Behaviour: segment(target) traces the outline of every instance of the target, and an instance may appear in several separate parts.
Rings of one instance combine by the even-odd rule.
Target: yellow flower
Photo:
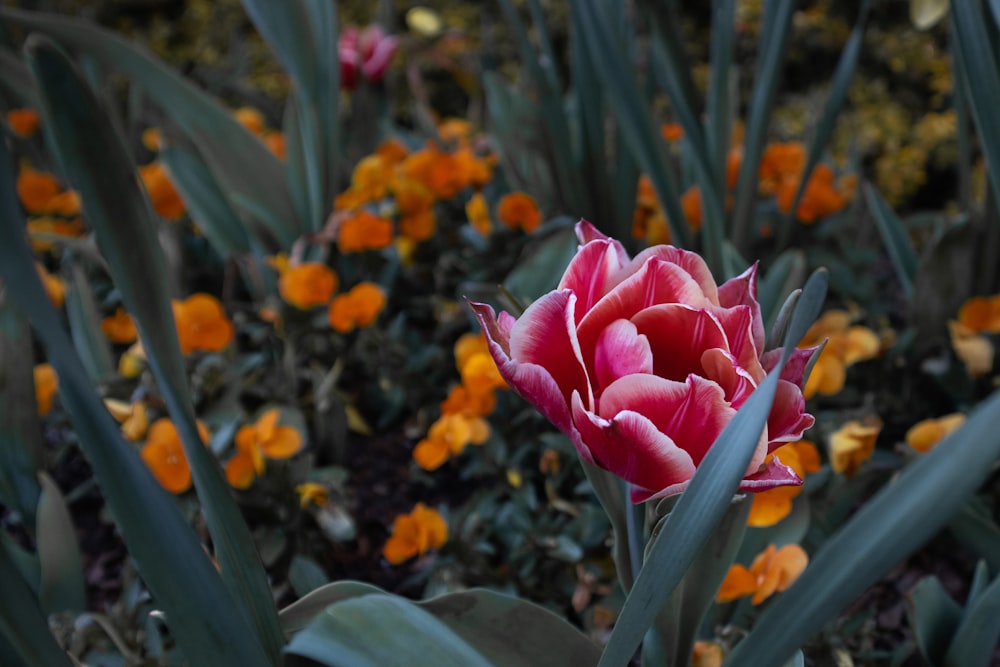
[[[156,420],[149,428],[146,441],[140,453],[142,458],[160,484],[171,493],[179,494],[190,488],[192,479],[191,472],[179,435],[174,424],[167,417]],[[198,420],[197,427],[199,435],[203,443],[207,443],[210,435],[206,426]]]
[[[774,545],[770,545],[756,557],[749,569],[739,564],[734,564],[730,569],[716,597],[717,601],[721,603],[732,601],[738,598],[753,595],[751,603],[756,606],[775,593],[786,590],[802,573],[808,564],[808,556],[800,546],[790,543],[777,550]]]
[[[121,429],[123,436],[130,441],[139,441],[145,436],[149,427],[148,416],[144,404],[141,400],[131,404],[126,402],[113,399],[105,399],[104,404],[115,419],[122,424]]]
[[[435,470],[451,457],[459,455],[468,444],[482,444],[488,439],[490,432],[488,423],[482,418],[458,413],[453,414],[444,414],[430,427],[427,437],[419,442],[413,452],[414,460],[425,470]]]
[[[131,344],[137,340],[138,334],[136,326],[132,318],[119,306],[114,315],[104,318],[101,323],[101,328],[106,337],[112,342],[118,344]]]
[[[34,382],[38,414],[41,416],[48,415],[52,408],[53,398],[58,388],[58,377],[53,367],[48,362],[34,366]]]
[[[335,273],[327,266],[318,262],[308,262],[288,269],[281,273],[279,280],[279,291],[284,300],[297,308],[304,310],[327,304],[336,290],[339,282]]]
[[[123,377],[131,379],[137,377],[142,371],[145,366],[146,358],[141,342],[136,342],[120,356],[118,367],[118,373]]]
[[[398,516],[394,521],[392,534],[383,547],[383,555],[392,565],[398,565],[415,556],[422,557],[428,550],[439,548],[445,544],[448,538],[448,526],[441,514],[419,502],[410,514]]]
[[[300,507],[305,508],[311,505],[320,506],[327,504],[328,500],[328,492],[325,486],[321,484],[313,482],[307,482],[296,486],[295,490],[299,497]]]
[[[869,417],[864,423],[854,420],[846,422],[842,427],[830,435],[829,444],[830,463],[833,470],[846,476],[850,476],[857,472],[863,462],[870,458],[874,451],[874,447],[882,428],[881,420],[876,417]]]
[[[979,334],[956,321],[950,321],[948,325],[952,346],[957,356],[965,365],[970,376],[978,377],[991,371],[994,364],[995,351],[992,342],[984,336]]]
[[[926,419],[917,423],[907,431],[905,438],[907,444],[917,452],[925,453],[929,451],[940,441],[963,425],[965,421],[965,415],[960,413],[954,413],[938,418]]]
[[[213,296],[202,293],[195,293],[183,301],[173,301],[174,314],[181,351],[185,355],[195,351],[221,351],[232,341],[234,331],[232,323],[228,318],[220,302]]]
[[[834,395],[843,388],[846,377],[846,368],[855,363],[873,358],[877,355],[881,347],[881,342],[875,332],[863,326],[851,326],[851,315],[845,311],[839,310],[826,311],[817,322],[812,325],[799,345],[800,348],[814,347],[826,341],[826,345],[817,359],[803,390],[804,397],[808,398],[817,393],[824,395]]]
[[[328,319],[333,329],[341,333],[348,333],[357,327],[364,328],[373,324],[375,320],[386,304],[386,298],[384,293],[378,285],[368,282],[363,282],[353,287],[349,292],[339,295],[331,302],[328,312]]]
[[[500,221],[512,229],[521,229],[528,234],[536,230],[542,220],[542,216],[534,199],[525,193],[515,192],[506,195],[499,200],[497,207],[497,216]]]
[[[278,425],[279,413],[275,408],[265,412],[254,424],[241,427],[235,437],[236,454],[226,463],[225,472],[227,479],[233,487],[241,489],[249,488],[256,477],[262,474],[266,467],[265,459],[284,459],[289,458],[299,452],[303,445],[301,436],[297,430],[289,426]]]

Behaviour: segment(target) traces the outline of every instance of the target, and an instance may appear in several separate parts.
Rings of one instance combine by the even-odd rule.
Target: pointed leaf
[[[39,475],[41,490],[37,515],[37,549],[40,565],[40,582],[39,597],[43,608],[49,614],[61,612],[83,612],[86,608],[83,562],[74,526],[64,498],[57,485],[48,474],[42,471]]]
[[[65,306],[71,334],[75,346],[90,376],[96,384],[108,379],[114,374],[115,368],[109,343],[101,328],[101,320],[88,279],[79,264],[72,261],[68,263],[71,278],[68,282],[65,298]]]
[[[879,193],[870,184],[865,184],[864,191],[869,210],[876,223],[892,262],[904,293],[909,298],[913,292],[913,283],[917,272],[918,258],[911,242],[906,228]]]
[[[915,587],[908,593],[908,615],[919,650],[929,664],[942,664],[945,653],[962,616],[962,608],[950,597],[936,577],[930,576],[919,581]]]
[[[59,646],[49,630],[48,623],[31,589],[21,576],[4,548],[0,547],[0,590],[3,590],[3,596],[0,600],[0,640],[5,640],[16,658],[29,665],[43,665],[55,667],[69,667],[72,663]],[[5,153],[4,149],[0,147],[0,152]],[[7,647],[0,646],[0,651]]]
[[[974,599],[964,613],[946,654],[944,664],[950,667],[986,667],[990,664],[1000,637],[1000,578],[997,578]]]

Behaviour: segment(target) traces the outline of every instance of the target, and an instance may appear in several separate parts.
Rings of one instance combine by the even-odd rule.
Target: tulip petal
[[[784,486],[802,484],[802,480],[791,467],[786,465],[776,458],[772,458],[763,469],[751,475],[746,476],[739,485],[739,491],[758,492]]]
[[[694,473],[695,467],[690,455],[680,448],[645,416],[630,410],[619,411],[612,419],[605,419],[586,410],[577,393],[573,396],[573,418],[582,440],[594,463],[631,483],[654,492],[669,486],[686,483]]]
[[[639,271],[651,259],[674,266],[686,272],[699,288],[703,298],[713,305],[719,305],[718,287],[706,263],[698,254],[667,245],[656,245],[641,252],[614,277],[612,284],[616,285]],[[701,304],[696,302],[684,300],[685,303]]]
[[[758,356],[764,352],[764,329],[763,320],[759,304],[757,300],[757,277],[758,263],[755,263],[742,274],[729,280],[719,287],[719,301],[721,306],[728,308],[739,306],[747,306],[751,308],[753,321],[751,330],[753,343]]]
[[[779,380],[774,400],[769,414],[767,427],[770,441],[774,446],[768,448],[772,450],[780,443],[792,442],[801,439],[803,433],[813,425],[815,420],[813,416],[805,412],[805,400],[799,387],[793,383],[783,380]]]
[[[639,335],[634,324],[625,318],[615,321],[602,332],[597,342],[594,362],[598,391],[623,376],[638,373],[653,373],[653,358],[648,339],[645,335]]]
[[[719,348],[712,348],[702,353],[701,362],[705,377],[719,384],[724,390],[726,399],[735,409],[739,409],[756,387],[756,381],[747,370],[740,367],[738,362],[733,355]]]
[[[580,248],[567,268],[557,288],[558,290],[571,289],[577,297],[575,323],[578,324],[583,317],[604,295],[608,290],[611,277],[624,266],[618,250],[610,240],[593,240]],[[629,261],[626,255],[625,262]]]
[[[707,309],[719,322],[726,335],[728,344],[727,349],[737,359],[740,366],[749,372],[756,382],[762,381],[765,375],[753,338],[754,317],[752,308],[745,305],[740,305],[729,308],[712,307]]]
[[[691,372],[700,376],[703,371],[701,359],[704,350],[716,348],[728,351],[728,342],[720,324],[713,314],[706,310],[676,303],[669,303],[648,308],[631,318],[639,333],[646,335],[650,342],[653,355],[654,373],[663,378],[676,381],[684,381]]]
[[[781,373],[780,378],[798,386],[802,388],[805,370],[817,347],[806,347],[793,350]],[[768,374],[779,362],[783,352],[781,347],[764,353],[761,359],[762,366]]]
[[[599,414],[605,418],[613,418],[623,411],[632,411],[647,417],[657,430],[690,455],[692,462],[697,465],[736,412],[725,399],[723,389],[714,382],[692,374],[683,382],[670,381],[655,375],[631,375],[621,378],[606,389],[599,402]],[[649,483],[629,479],[642,486],[653,488]],[[763,449],[758,460],[764,460]]]

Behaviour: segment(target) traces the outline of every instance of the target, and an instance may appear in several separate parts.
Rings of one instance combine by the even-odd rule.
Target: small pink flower
[[[488,304],[471,304],[488,337],[490,351],[506,382],[570,438],[582,458],[630,482],[633,503],[683,492],[710,446],[771,368],[780,360],[781,349],[764,353],[764,329],[756,292],[756,265],[718,287],[701,256],[665,244],[648,248],[631,260],[620,243],[605,236],[588,222],[580,221],[575,229],[582,244],[556,289],[536,300],[518,320],[502,311],[498,318]],[[775,460],[765,464],[766,455],[784,443],[798,440],[815,421],[806,411],[801,389],[804,370],[812,350],[796,350],[784,368],[767,425],[739,489],[753,492],[802,482],[792,469]]]
[[[341,33],[338,45],[341,73],[341,87],[352,91],[358,84],[359,70],[369,82],[375,83],[382,79],[398,48],[398,39],[393,36],[387,36],[379,24],[372,24],[362,30],[354,26],[348,26]]]

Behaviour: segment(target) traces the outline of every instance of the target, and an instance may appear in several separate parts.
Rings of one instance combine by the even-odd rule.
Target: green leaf
[[[187,148],[172,143],[160,149],[159,157],[170,173],[171,179],[183,197],[191,217],[221,257],[226,258],[238,253],[246,253],[251,251],[250,242],[243,224],[208,167],[197,153]]]
[[[978,2],[950,2],[952,18],[951,26],[955,37],[953,41],[953,57],[959,60],[965,89],[969,95],[970,108],[987,161],[987,176],[995,201],[1000,202],[1000,125],[994,122],[995,109],[1000,108],[1000,76],[986,30],[987,23],[984,19],[983,10]]]
[[[614,474],[593,465],[582,459],[581,464],[595,494],[612,525],[614,538],[613,556],[617,575],[623,591],[628,592],[633,587],[635,572],[632,563],[626,512],[632,511],[631,507],[626,505],[625,495],[622,491],[622,483]]]
[[[779,307],[802,281],[806,270],[806,257],[803,251],[796,249],[791,249],[783,252],[775,259],[765,274],[758,281],[758,297],[766,330],[773,333],[767,337],[767,343],[777,345],[781,343],[782,337],[773,335],[781,311]]]
[[[868,207],[883,239],[904,293],[907,298],[911,298],[913,293],[913,284],[917,272],[918,258],[910,240],[907,229],[895,214],[881,195],[870,184],[865,184],[864,192]]]
[[[27,46],[29,66],[38,80],[46,137],[70,181],[80,193],[85,214],[96,235],[126,309],[135,319],[148,360],[184,446],[224,578],[274,660],[279,655],[282,640],[268,583],[246,525],[211,452],[200,442],[178,341],[166,281],[149,278],[166,274],[165,261],[157,239],[152,209],[137,181],[126,147],[67,57],[46,38],[31,37]]]
[[[926,660],[933,665],[942,664],[946,650],[962,617],[962,608],[950,597],[936,577],[930,575],[920,580],[908,594],[908,602],[907,609],[910,622],[919,650]]]
[[[71,663],[52,635],[45,617],[32,590],[21,576],[4,548],[0,548],[0,590],[4,591],[0,604],[0,641],[4,638],[15,656],[26,664],[35,666],[42,665],[56,667],[63,666],[70,667]],[[0,153],[6,153],[6,149],[0,141]],[[3,155],[4,162],[10,159]],[[0,646],[0,652],[7,647]]]
[[[8,95],[22,105],[30,107],[37,107],[37,98],[33,79],[21,60],[5,49],[0,49],[0,88]]]
[[[800,579],[764,612],[752,633],[730,653],[728,664],[740,665],[749,660],[762,667],[779,664],[896,563],[917,549],[945,525],[988,475],[1000,452],[996,423],[1000,416],[1000,392],[995,392],[970,415],[965,425],[907,467],[891,485],[883,489],[819,549]]]
[[[511,667],[530,667],[541,664],[553,667],[576,667],[596,664],[599,649],[564,620],[539,606],[514,598],[483,590],[470,590],[415,603],[382,592],[353,582],[342,582],[327,588],[351,587],[341,600],[329,606],[290,643],[287,653],[303,656],[331,666],[391,666],[484,665]]]
[[[988,667],[1000,638],[1000,578],[997,578],[970,603],[963,615],[961,621],[948,649],[943,664],[949,667]]]
[[[36,472],[41,466],[41,425],[38,417],[33,375],[33,343],[27,322],[16,313],[8,297],[0,297],[0,502],[21,515],[25,526],[30,530],[35,524],[35,513],[40,492]]]
[[[64,498],[56,484],[48,474],[41,470],[39,477],[41,492],[37,514],[37,549],[40,565],[40,581],[39,596],[42,607],[49,614],[61,612],[83,612],[86,607],[83,563],[74,526]]]
[[[782,369],[795,345],[818,315],[826,291],[826,273],[818,270],[809,280],[804,288],[791,322],[789,335],[781,360],[752,394],[710,448],[649,550],[647,559],[624,605],[601,659],[600,667],[623,667],[627,665],[664,602],[679,583],[729,507],[732,498],[749,464],[753,450],[767,421]]]
[[[733,50],[735,42],[735,0],[713,0],[710,52],[710,71],[706,103],[707,129],[706,137],[711,161],[714,169],[714,180],[717,185],[717,191],[724,190],[727,177],[727,165],[731,139],[734,111],[730,93]]]
[[[993,520],[989,509],[978,498],[973,498],[970,502],[966,503],[950,522],[948,528],[959,542],[973,550],[978,557],[985,559],[993,572],[1000,572],[1000,528]]]
[[[604,6],[597,0],[583,0],[570,4],[570,12],[578,12],[580,31],[579,39],[583,39],[607,95],[608,102],[615,115],[627,148],[634,156],[641,169],[648,174],[666,213],[673,241],[680,247],[691,247],[692,236],[680,205],[678,189],[672,174],[667,168],[661,150],[662,141],[654,128],[651,116],[639,88],[632,65],[626,61],[619,46],[612,35]],[[709,261],[710,269],[719,272],[721,259],[716,256],[714,265]]]
[[[158,61],[143,48],[129,43],[117,35],[80,19],[0,8],[0,16],[29,29],[43,32],[96,59],[105,66],[123,72],[163,109],[168,117],[182,129],[199,151],[229,198],[238,195],[254,203],[252,211],[266,211],[268,215],[247,220],[264,243],[274,237],[282,248],[289,248],[295,239],[295,213],[284,179],[284,169],[277,158],[212,97],[199,90],[181,76]]]
[[[303,629],[324,610],[336,602],[354,597],[372,594],[380,594],[385,592],[373,585],[354,581],[338,581],[317,588],[290,605],[279,611],[279,619],[282,630],[288,636],[294,635]]]
[[[579,243],[572,226],[568,226],[553,233],[544,239],[535,243],[526,251],[524,259],[519,261],[517,266],[509,273],[504,283],[507,290],[516,296],[529,300],[533,300],[555,288],[558,283],[562,268],[566,267],[577,251]]]
[[[795,4],[794,0],[774,0],[765,4],[764,13],[761,22],[756,75],[747,117],[743,155],[736,189],[730,238],[737,248],[744,249],[750,237],[754,199],[757,191],[757,174],[767,135],[769,120],[791,30]]]
[[[329,583],[329,579],[321,567],[314,560],[297,554],[292,560],[289,568],[288,579],[295,593],[301,597]]]
[[[74,344],[92,380],[97,384],[110,378],[115,373],[115,365],[112,359],[110,345],[101,328],[101,319],[86,275],[77,262],[67,262],[71,278],[68,282],[65,297],[65,306],[71,334]]]

